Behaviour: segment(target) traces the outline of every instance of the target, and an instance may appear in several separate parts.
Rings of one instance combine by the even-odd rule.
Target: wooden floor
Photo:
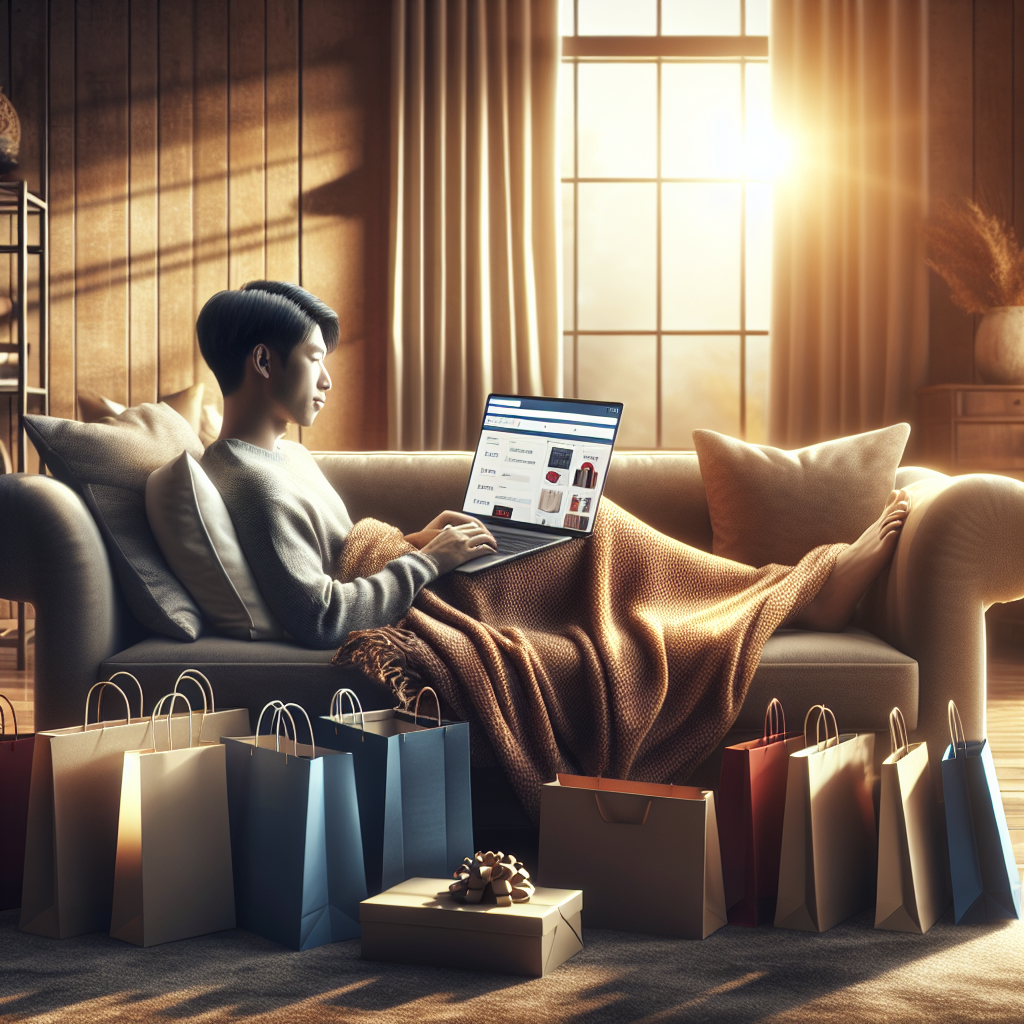
[[[988,699],[987,712],[988,734],[1018,867],[1024,876],[1024,642],[1019,633],[1012,637],[1003,636],[998,643],[991,642],[988,659]],[[28,666],[25,672],[16,672],[16,651],[12,648],[0,648],[0,693],[6,694],[13,704],[18,717],[18,725],[22,732],[31,732],[33,728],[33,650],[30,644]],[[13,624],[0,619],[0,630]],[[7,733],[14,731],[8,722]]]

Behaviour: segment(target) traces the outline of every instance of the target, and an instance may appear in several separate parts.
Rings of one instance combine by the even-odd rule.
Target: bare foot
[[[785,622],[786,626],[824,631],[841,631],[848,624],[859,601],[869,585],[891,559],[910,506],[910,499],[905,490],[893,491],[880,517],[856,541],[840,554],[831,574],[815,598],[800,613]]]

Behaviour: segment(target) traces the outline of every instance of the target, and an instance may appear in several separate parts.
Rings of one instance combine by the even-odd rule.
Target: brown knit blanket
[[[335,664],[355,665],[390,686],[403,703],[419,684],[433,685],[456,717],[470,723],[471,735],[484,736],[526,809],[535,817],[539,814],[539,785],[565,771],[612,778],[682,782],[714,750],[736,719],[768,637],[793,612],[802,608],[819,592],[844,544],[816,547],[794,567],[772,565],[756,569],[700,551],[661,534],[604,498],[591,539],[573,540],[477,574],[450,573],[420,595],[399,626],[354,632],[335,657]],[[344,581],[371,574],[410,548],[397,529],[366,518],[356,524],[345,545],[338,577]]]

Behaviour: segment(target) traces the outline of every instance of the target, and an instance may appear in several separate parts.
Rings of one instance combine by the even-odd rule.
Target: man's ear
[[[253,365],[258,373],[265,378],[269,379],[270,375],[269,349],[264,345],[260,344],[253,349],[252,354]]]

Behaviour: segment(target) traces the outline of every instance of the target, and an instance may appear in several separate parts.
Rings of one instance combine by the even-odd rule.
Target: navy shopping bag
[[[357,802],[353,758],[345,753],[297,742],[293,719],[288,709],[298,705],[272,702],[262,709],[255,736],[225,739],[229,804],[237,925],[299,950],[360,935],[359,903],[367,897]],[[267,708],[273,708],[272,735],[260,736],[260,723]],[[279,735],[286,718],[291,724],[291,737]]]
[[[943,756],[941,764],[950,868],[953,888],[955,922],[980,923],[994,920],[1019,918],[1021,910],[1021,888],[988,740],[967,742],[955,703],[950,701],[948,707],[951,741]]]
[[[355,709],[359,699],[349,690],[340,690],[332,701],[331,714],[318,719],[313,733],[318,744],[353,753],[368,891],[371,896],[411,877],[448,877],[462,860],[473,853],[468,723],[442,721],[439,708],[436,724],[424,725],[418,719],[419,695],[412,715],[396,709],[363,712],[360,707],[349,715],[341,714],[342,699],[349,696]]]

